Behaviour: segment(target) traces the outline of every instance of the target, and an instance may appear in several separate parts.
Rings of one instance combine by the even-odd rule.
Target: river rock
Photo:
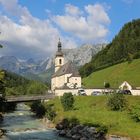
[[[71,130],[68,130],[66,134],[67,139],[68,138],[71,138],[72,136]]]
[[[1,112],[0,114],[0,122],[4,121],[3,120],[3,116]]]
[[[62,121],[64,122],[59,122],[61,123],[57,124],[56,128],[58,131],[58,135],[61,136],[69,138],[73,140],[105,140],[105,135],[101,132],[97,132],[96,128],[94,127],[87,126],[76,124],[78,125],[67,125],[66,127],[66,124],[71,124],[66,121]]]
[[[75,140],[80,140],[81,139],[81,135],[79,134],[74,134],[73,136],[72,134],[72,139]]]
[[[80,138],[80,140],[89,140],[85,137],[81,137],[83,138]]]
[[[65,136],[66,134],[66,130],[62,130],[59,132],[59,136]]]
[[[61,122],[56,125],[56,129],[58,130],[67,129],[69,125],[69,123],[67,119],[63,119]]]
[[[6,130],[0,129],[0,139],[6,132]]]

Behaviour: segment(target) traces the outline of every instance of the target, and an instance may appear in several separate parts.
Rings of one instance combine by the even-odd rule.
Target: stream
[[[0,138],[2,140],[67,140],[63,138],[57,136],[57,133],[55,129],[51,129],[46,127],[41,121],[40,119],[35,118],[33,113],[31,112],[29,107],[23,103],[19,103],[21,104],[17,104],[17,107],[15,111],[11,113],[8,113],[4,115],[4,120],[2,124],[0,124],[0,128],[4,129],[7,131],[4,137],[2,138]]]

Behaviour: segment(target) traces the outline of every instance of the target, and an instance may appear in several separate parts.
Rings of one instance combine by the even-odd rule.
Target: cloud
[[[44,52],[51,53],[55,48],[56,44],[55,43],[57,39],[58,41],[59,34],[58,30],[54,28],[50,25],[48,21],[41,21],[38,19],[32,18],[22,17],[21,22],[23,24],[18,24],[13,22],[12,20],[5,16],[0,16],[0,29],[2,33],[1,40],[1,41],[5,42],[8,47],[17,47],[17,49],[21,49],[21,47],[24,51],[24,48],[27,52],[32,52],[35,50],[37,50],[41,52],[46,51]]]
[[[22,6],[18,4],[18,0],[9,0],[11,1],[7,0],[0,0],[0,2],[3,6],[6,11],[15,16],[19,16],[18,17],[22,15],[26,16],[30,14],[29,13],[26,7],[22,7]]]
[[[15,16],[16,15],[19,19],[18,23],[17,23],[5,15],[0,15],[0,30],[2,33],[0,37],[0,41],[5,45],[5,49],[1,49],[1,54],[6,55],[14,55],[22,58],[29,57],[46,57],[56,51],[57,42],[59,37],[68,45],[65,46],[70,47],[72,44],[74,48],[75,46],[76,48],[76,43],[74,43],[74,40],[67,38],[62,36],[58,29],[53,26],[51,22],[47,19],[45,20],[41,20],[32,16],[29,11],[24,7],[20,7],[22,6],[18,5],[17,0],[12,0],[9,2],[13,4],[11,6],[8,2],[8,0],[0,0],[0,2],[3,6],[6,11]],[[65,40],[70,40],[68,41]]]
[[[74,36],[84,41],[96,42],[100,42],[100,41],[105,39],[106,35],[108,34],[108,30],[107,25],[109,25],[110,21],[110,20],[105,9],[102,5],[98,4],[92,5],[88,5],[84,7],[84,11],[80,11],[78,7],[74,6],[69,4],[70,5],[66,5],[65,10],[65,14],[63,15],[58,15],[53,17],[53,20],[59,27],[60,25],[61,29],[67,32],[69,32]]]
[[[0,15],[0,30],[2,33],[0,36],[0,42],[6,46],[1,50],[0,55],[12,55],[17,56],[22,59],[23,58],[35,57],[36,58],[42,58],[47,57],[56,51],[57,43],[59,37],[60,37],[64,48],[74,48],[81,45],[80,43],[87,43],[91,42],[94,43],[104,41],[108,32],[108,27],[110,20],[105,9],[102,5],[98,4],[92,5],[88,5],[84,7],[84,10],[79,9],[78,7],[70,4],[65,4],[65,13],[62,15],[52,15],[51,11],[47,10],[46,12],[50,14],[49,18],[44,20],[38,19],[40,18],[33,17],[26,7],[19,5],[18,0],[0,0],[0,3],[7,14],[3,14],[3,11]],[[14,18],[16,17],[17,19],[15,22]],[[61,30],[57,27],[60,26]],[[15,17],[13,18],[13,20],[11,17]],[[10,14],[10,18],[9,16],[8,16]]]
[[[66,4],[65,9],[66,14],[73,16],[81,15],[82,13],[79,8],[75,6],[70,4]]]

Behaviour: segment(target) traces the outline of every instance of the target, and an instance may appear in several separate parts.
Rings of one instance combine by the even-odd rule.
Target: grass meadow
[[[108,127],[108,134],[120,135],[121,136],[126,136],[130,137],[134,139],[140,138],[140,123],[136,122],[133,120],[131,118],[129,114],[129,109],[130,109],[132,105],[139,104],[140,104],[140,96],[127,96],[126,94],[126,98],[128,102],[127,109],[123,111],[111,111],[107,106],[107,101],[110,95],[105,95],[101,96],[76,96],[75,99],[74,110],[64,112],[59,98],[55,98],[54,100],[48,102],[55,105],[54,106],[54,107],[56,111],[57,115],[55,118],[54,122],[56,123],[63,119],[64,118],[77,118],[80,122],[82,124],[88,123],[93,124],[99,124],[104,125]]]
[[[88,88],[99,88],[104,87],[104,82],[109,82],[112,88],[118,88],[120,84],[124,81],[126,81],[132,85],[134,87],[139,87],[140,85],[140,59],[135,59],[137,60],[134,60],[130,63],[127,62],[115,65],[96,72],[94,72],[90,75],[82,80],[83,85]]]

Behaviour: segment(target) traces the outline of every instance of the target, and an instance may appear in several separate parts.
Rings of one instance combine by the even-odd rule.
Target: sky
[[[0,56],[8,55],[9,56],[15,56],[21,59],[27,59],[31,58],[38,59],[43,59],[48,57],[55,53],[59,37],[61,40],[63,48],[74,48],[79,47],[84,44],[90,44],[107,43],[111,42],[114,37],[118,33],[125,23],[140,18],[140,10],[139,6],[140,4],[140,0],[0,0],[0,43],[5,47],[0,50]]]

